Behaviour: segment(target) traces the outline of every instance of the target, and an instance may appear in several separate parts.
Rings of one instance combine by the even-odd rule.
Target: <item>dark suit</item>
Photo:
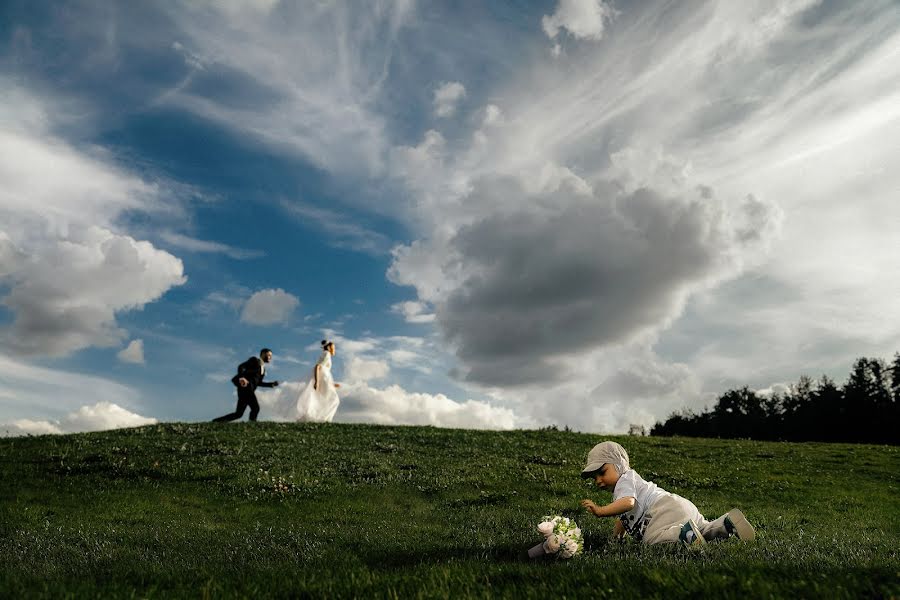
[[[224,415],[213,420],[215,422],[231,421],[242,417],[246,407],[250,408],[249,420],[255,421],[260,409],[255,393],[256,387],[277,387],[278,382],[264,382],[263,361],[258,357],[250,357],[248,360],[238,366],[237,374],[230,380],[237,388],[238,400],[235,412]],[[248,381],[248,386],[240,387],[239,380],[242,376]]]

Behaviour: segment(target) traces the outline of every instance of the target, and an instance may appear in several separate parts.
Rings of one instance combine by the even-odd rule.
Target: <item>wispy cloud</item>
[[[104,402],[140,409],[140,395],[137,390],[105,377],[85,375],[74,371],[50,368],[11,358],[0,354],[0,377],[4,381],[3,404],[5,418],[31,418],[34,414],[59,415],[75,410],[81,406]]]
[[[392,244],[389,238],[380,232],[366,228],[354,222],[353,217],[330,210],[295,201],[284,201],[280,204],[285,211],[306,228],[318,230],[331,240],[334,246],[377,255],[383,255],[388,253]]]
[[[252,250],[237,248],[218,242],[197,239],[173,232],[163,232],[160,236],[164,241],[173,246],[192,252],[222,254],[237,260],[244,260],[258,258],[265,256],[265,252],[257,250]]]

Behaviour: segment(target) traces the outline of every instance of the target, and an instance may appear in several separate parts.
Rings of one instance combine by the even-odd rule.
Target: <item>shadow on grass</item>
[[[527,555],[528,548],[521,545],[506,544],[487,549],[477,549],[469,547],[452,546],[413,550],[374,550],[361,557],[363,562],[372,569],[385,570],[403,569],[416,566],[445,564],[476,561],[488,561],[494,563],[524,563],[530,560]]]
[[[526,563],[540,564],[553,562],[560,560],[553,556],[547,556],[535,559],[529,558],[528,553],[529,548],[541,542],[540,536],[536,536],[533,541],[520,544],[500,544],[491,548],[475,548],[452,545],[413,550],[394,549],[386,550],[382,547],[377,548],[373,547],[360,555],[362,562],[372,569],[402,569],[415,566],[443,564],[478,561],[497,564]],[[605,535],[586,535],[584,539],[586,553],[606,553],[615,543]]]

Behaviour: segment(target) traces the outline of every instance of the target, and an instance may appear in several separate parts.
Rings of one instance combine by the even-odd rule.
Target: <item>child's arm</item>
[[[613,537],[620,540],[625,536],[626,531],[622,522],[620,519],[616,519],[614,526]]]
[[[607,505],[601,507],[588,499],[582,500],[581,505],[589,510],[593,514],[598,517],[606,517],[619,515],[627,512],[633,509],[636,501],[634,497],[623,497]]]

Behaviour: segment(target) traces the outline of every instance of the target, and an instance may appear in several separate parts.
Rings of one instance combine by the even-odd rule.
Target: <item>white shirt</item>
[[[635,497],[635,505],[633,509],[619,516],[627,532],[639,540],[642,536],[645,525],[643,522],[645,513],[656,500],[667,492],[654,483],[645,480],[632,469],[627,469],[619,478],[613,491],[613,501],[627,497]]]

